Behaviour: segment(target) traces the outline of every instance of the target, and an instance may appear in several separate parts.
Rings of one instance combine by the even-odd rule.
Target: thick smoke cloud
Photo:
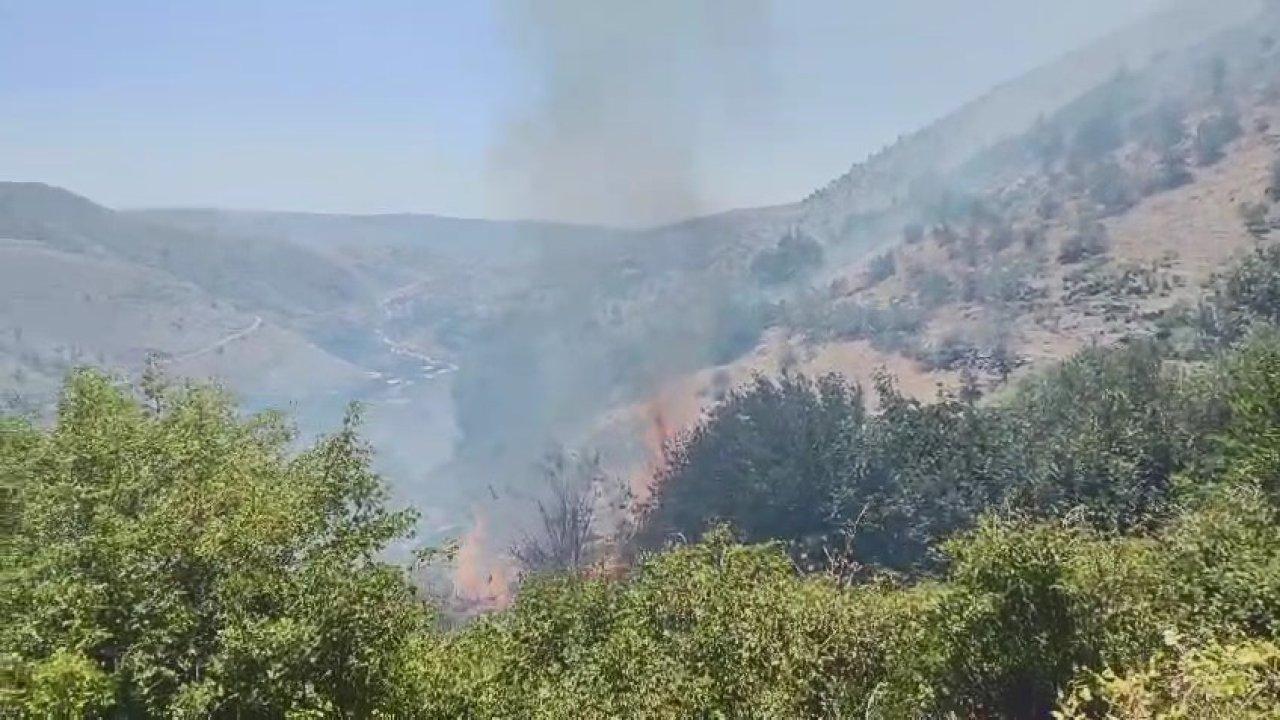
[[[763,0],[687,2],[603,3],[580,0],[500,0],[499,14],[532,91],[531,102],[512,111],[491,154],[490,190],[497,214],[618,226],[647,226],[705,212],[698,162],[701,130],[724,112],[766,118],[768,12]],[[471,492],[473,529],[464,539],[456,582],[459,595],[474,599],[503,596],[510,560],[507,549],[529,525],[539,493],[537,462],[555,446],[602,454],[608,474],[621,476],[643,452],[646,428],[603,419],[610,409],[647,398],[668,376],[706,365],[715,312],[729,294],[707,279],[682,293],[678,307],[666,275],[680,265],[679,255],[662,253],[650,235],[602,229],[577,239],[529,238],[537,256],[530,268],[533,284],[524,301],[493,320],[460,360],[453,391],[461,439],[446,474]]]
[[[557,219],[600,224],[647,225],[688,217],[705,210],[699,188],[698,148],[701,129],[718,112],[761,119],[768,82],[769,10],[766,0],[661,0],[632,3],[606,3],[589,0],[498,0],[500,16],[533,95],[533,106],[514,110],[491,154],[490,187],[495,210],[503,215]]]

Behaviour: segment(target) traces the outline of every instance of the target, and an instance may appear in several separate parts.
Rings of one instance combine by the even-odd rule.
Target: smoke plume
[[[602,3],[589,0],[499,0],[498,9],[534,98],[531,107],[514,109],[491,156],[492,200],[501,214],[602,224],[641,226],[688,217],[704,209],[700,198],[698,156],[700,127],[715,113],[760,116],[768,72],[768,13],[766,0],[661,0],[639,3]]]

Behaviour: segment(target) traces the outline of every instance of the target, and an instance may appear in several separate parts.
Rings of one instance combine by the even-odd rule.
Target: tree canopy
[[[82,371],[68,380],[53,428],[44,431],[10,421],[0,435],[0,467],[5,479],[4,570],[0,585],[0,646],[9,679],[3,698],[35,717],[72,717],[113,713],[144,717],[278,717],[310,711],[317,716],[367,717],[389,706],[404,651],[420,636],[432,618],[400,570],[379,560],[380,551],[410,530],[412,514],[387,510],[383,483],[369,468],[369,450],[356,435],[358,416],[352,411],[341,430],[295,456],[288,451],[295,435],[278,415],[240,417],[226,395],[207,387],[178,388],[142,401],[103,375]]]

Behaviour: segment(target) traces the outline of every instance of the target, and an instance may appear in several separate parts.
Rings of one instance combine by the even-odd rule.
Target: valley
[[[1268,25],[1240,26],[1261,9],[1243,0],[1214,9],[1187,2],[1006,84],[887,148],[797,203],[720,214],[652,228],[627,230],[540,222],[498,222],[405,214],[359,216],[213,209],[111,210],[61,189],[26,182],[0,185],[0,267],[0,392],[11,407],[46,417],[64,373],[89,363],[137,378],[151,356],[174,378],[216,378],[252,408],[288,407],[306,437],[333,426],[350,400],[362,404],[379,469],[392,479],[398,501],[424,508],[423,532],[429,540],[460,536],[484,515],[503,530],[477,556],[497,566],[525,523],[542,456],[556,448],[600,453],[609,472],[627,480],[632,497],[644,497],[664,443],[691,426],[727,392],[760,374],[836,372],[870,388],[884,371],[912,398],[965,391],[991,394],[1082,348],[1158,331],[1159,318],[1191,302],[1219,269],[1263,240],[1271,227],[1247,230],[1242,213],[1258,204],[1265,225],[1277,215],[1268,199],[1280,117]],[[1227,116],[1239,127],[1209,162],[1197,159],[1207,123]],[[1157,137],[1175,111],[1175,137]],[[1174,154],[1179,177],[1159,178]],[[1219,60],[1226,69],[1217,81],[1209,70]]]
[[[714,2],[360,3],[140,6],[125,0],[105,10],[53,2],[0,8],[0,166],[39,170],[0,183],[0,718],[546,718],[945,718],[949,720],[1274,720],[1280,716],[1280,0],[1154,0],[1128,4]]]

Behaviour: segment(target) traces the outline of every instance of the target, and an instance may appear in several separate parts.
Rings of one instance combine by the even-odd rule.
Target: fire
[[[491,547],[492,541],[487,530],[487,516],[481,508],[475,506],[473,510],[474,522],[473,527],[460,541],[456,559],[457,566],[453,578],[455,594],[460,601],[480,609],[502,609],[511,603],[511,569],[497,548]]]
[[[631,511],[639,511],[652,497],[654,479],[664,466],[666,445],[675,437],[697,421],[709,396],[705,390],[712,385],[705,373],[675,379],[665,385],[648,400],[624,410],[623,415],[632,428],[641,429],[642,458],[626,473],[633,503]],[[479,505],[472,508],[474,525],[460,540],[453,577],[455,600],[470,613],[503,609],[512,603],[517,572],[489,529],[489,513]],[[615,547],[586,572],[603,577],[621,577],[626,566]]]
[[[664,465],[666,445],[679,433],[692,425],[698,420],[703,408],[698,378],[694,376],[670,382],[650,399],[639,407],[639,413],[645,426],[643,439],[645,458],[643,466],[631,474],[629,485],[633,497],[638,504],[644,504],[652,495],[654,478]]]
[[[655,401],[651,401],[647,410],[648,425],[644,434],[645,463],[643,468],[632,476],[630,483],[632,495],[639,501],[647,500],[652,490],[652,481],[657,472],[661,470],[665,457],[665,448],[670,435],[664,408]]]

